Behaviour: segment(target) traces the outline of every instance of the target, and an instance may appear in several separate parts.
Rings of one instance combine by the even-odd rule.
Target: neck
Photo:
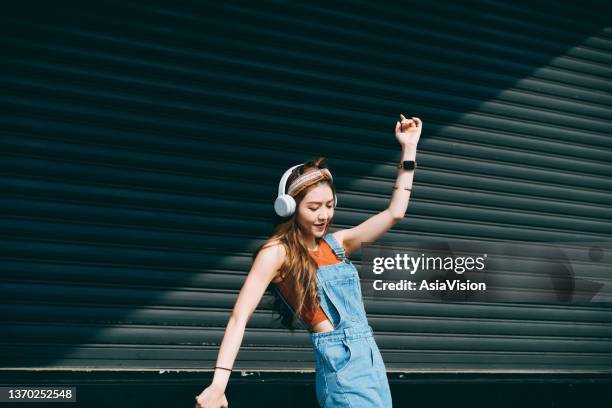
[[[315,237],[312,235],[304,235],[300,229],[300,234],[302,243],[305,245],[307,249],[311,250],[316,249],[317,245],[317,241]]]

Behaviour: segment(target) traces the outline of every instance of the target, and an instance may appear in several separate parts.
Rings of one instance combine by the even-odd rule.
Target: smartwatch
[[[416,161],[401,161],[397,166],[399,169],[412,170],[416,169],[417,165]]]

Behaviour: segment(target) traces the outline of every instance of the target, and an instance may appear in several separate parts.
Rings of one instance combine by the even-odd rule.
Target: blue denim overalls
[[[374,338],[372,327],[368,324],[362,299],[361,287],[357,270],[345,255],[343,248],[331,234],[327,234],[323,237],[341,261],[336,264],[319,267],[317,271],[317,285],[322,309],[326,313],[335,329],[331,331],[316,333],[310,330],[310,338],[316,358],[316,393],[319,406],[327,408],[343,407],[360,408],[392,408],[392,400],[384,362]]]

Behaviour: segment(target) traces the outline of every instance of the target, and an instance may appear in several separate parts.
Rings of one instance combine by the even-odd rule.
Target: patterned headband
[[[321,169],[309,172],[301,175],[294,180],[289,187],[287,194],[295,197],[297,195],[306,188],[320,181],[325,179],[332,180],[332,176],[328,169]]]

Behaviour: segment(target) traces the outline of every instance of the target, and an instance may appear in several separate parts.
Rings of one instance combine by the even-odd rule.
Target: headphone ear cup
[[[282,217],[287,217],[292,215],[295,211],[296,203],[293,197],[289,195],[285,194],[280,196],[275,200],[274,207],[276,214]]]

